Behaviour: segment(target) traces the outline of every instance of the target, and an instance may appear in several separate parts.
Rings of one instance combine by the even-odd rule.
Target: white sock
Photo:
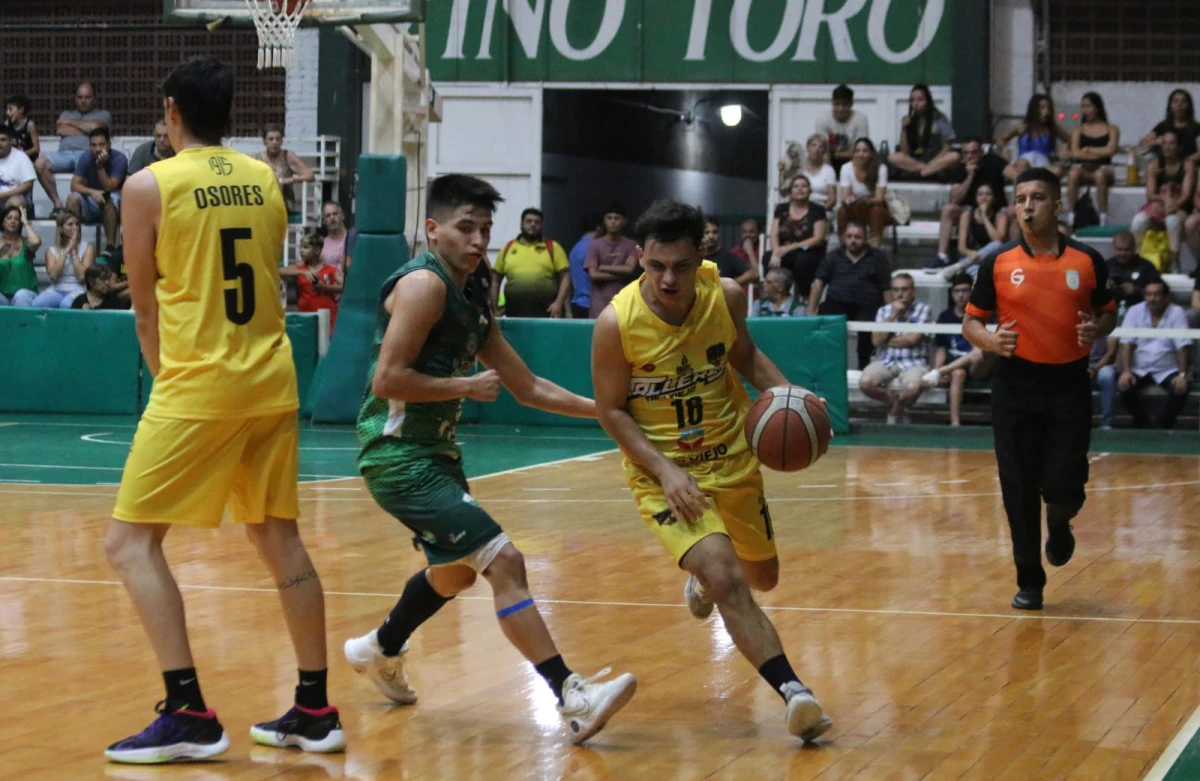
[[[1073,211],[1066,211],[1064,216],[1067,226],[1074,226],[1074,215]]]
[[[1107,212],[1100,212],[1099,214],[1100,226],[1107,226]]]

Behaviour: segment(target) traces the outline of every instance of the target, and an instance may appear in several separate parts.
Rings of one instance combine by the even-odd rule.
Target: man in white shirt
[[[1170,429],[1187,401],[1191,377],[1188,361],[1188,353],[1192,340],[1165,338],[1122,338],[1120,346],[1121,373],[1118,383],[1123,402],[1131,414],[1135,428],[1148,428],[1149,420],[1142,403],[1141,390],[1152,383],[1159,385],[1168,392],[1168,401],[1158,422],[1158,428]],[[1180,306],[1170,302],[1170,294],[1166,281],[1155,279],[1145,285],[1143,302],[1129,308],[1122,323],[1124,328],[1187,329],[1187,312]]]
[[[854,142],[859,138],[869,137],[869,123],[865,116],[853,110],[854,93],[852,89],[843,83],[834,89],[832,95],[832,114],[817,119],[815,131],[824,135],[829,139],[830,162],[839,172],[843,164],[852,159]]]
[[[27,213],[32,213],[32,197],[33,183],[36,178],[36,172],[33,164],[24,152],[13,147],[14,132],[8,125],[0,125],[0,207],[14,206],[23,207]]]

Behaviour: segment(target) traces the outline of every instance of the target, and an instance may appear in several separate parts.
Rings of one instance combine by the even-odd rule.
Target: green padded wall
[[[834,433],[849,433],[845,317],[751,318],[747,326],[757,346],[776,363],[791,383],[808,388],[827,399]],[[592,396],[590,361],[592,322],[539,319],[501,319],[502,332],[534,373],[546,377],[576,393]],[[502,391],[496,402],[485,404],[467,401],[461,421],[515,425],[596,425],[591,421],[566,418],[520,406],[507,391]]]
[[[405,232],[407,173],[407,164],[404,156],[365,154],[359,156],[358,160],[354,223],[358,234],[401,234]],[[357,247],[354,257],[356,267],[359,255]]]
[[[126,312],[70,310],[46,310],[3,306],[0,310],[0,344],[4,345],[4,388],[0,396],[0,410],[7,412],[134,414],[137,408],[138,371],[140,359],[132,315]]]

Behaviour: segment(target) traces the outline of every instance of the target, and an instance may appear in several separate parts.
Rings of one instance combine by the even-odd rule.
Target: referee
[[[1061,209],[1060,178],[1042,167],[1021,172],[1016,181],[1015,208],[1023,235],[983,261],[963,320],[963,334],[975,347],[1000,355],[991,397],[995,446],[1002,496],[1011,532],[1018,588],[1011,607],[1027,610],[1042,609],[1046,575],[1041,562],[1041,502],[1045,499],[1047,522],[1046,558],[1055,567],[1069,562],[1076,544],[1069,524],[1085,502],[1092,409],[1088,356],[1093,342],[1107,336],[1116,325],[1115,306],[1105,261],[1091,247],[1059,235],[1057,215]],[[988,332],[984,322],[997,313],[1000,325],[996,333]]]

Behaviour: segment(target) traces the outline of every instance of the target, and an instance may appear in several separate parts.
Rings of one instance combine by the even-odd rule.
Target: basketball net
[[[294,62],[294,42],[297,29],[309,0],[244,0],[252,15],[259,41],[258,56],[258,69],[279,67],[291,68]]]

